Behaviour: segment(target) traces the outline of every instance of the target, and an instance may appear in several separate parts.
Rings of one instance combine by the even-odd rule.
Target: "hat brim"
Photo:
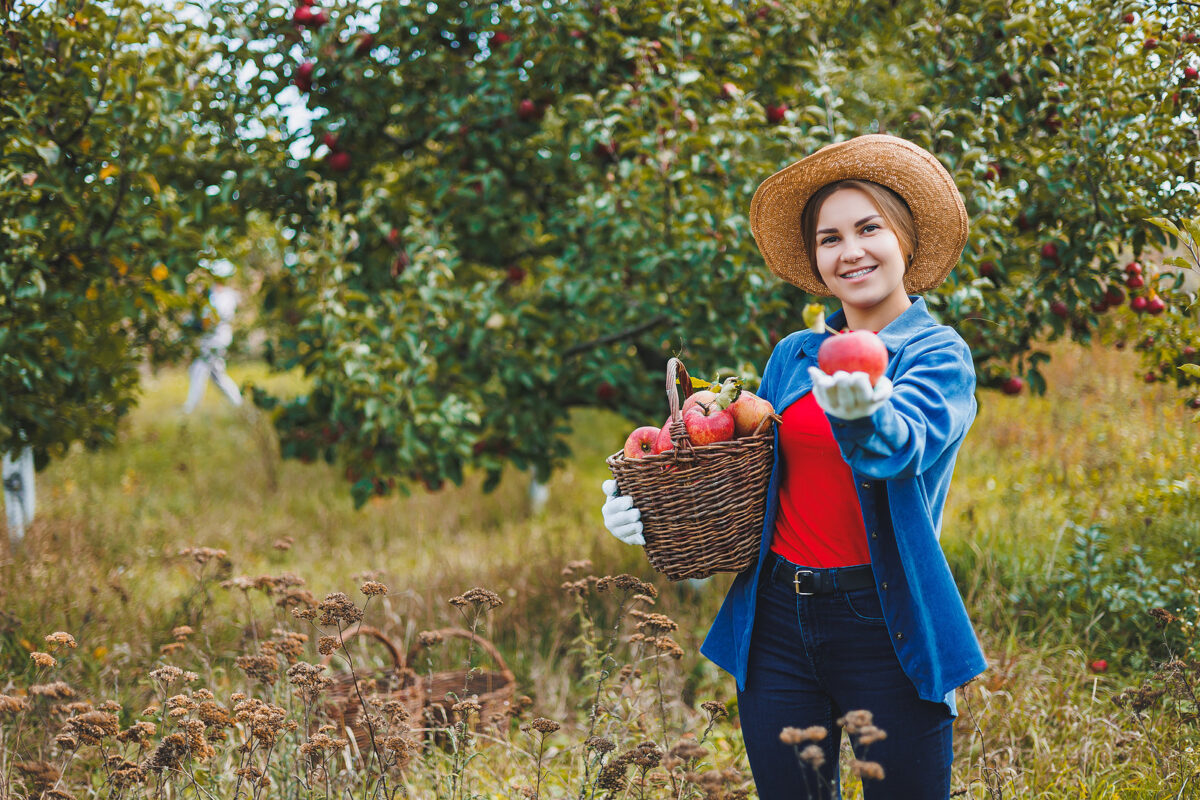
[[[801,233],[801,218],[806,203],[818,189],[832,182],[850,179],[872,181],[893,190],[905,200],[914,218],[918,242],[905,278],[905,290],[914,295],[939,286],[959,262],[968,234],[968,219],[963,199],[949,172],[931,153],[905,139],[885,134],[868,134],[825,147],[765,179],[754,194],[750,211],[751,231],[768,267],[778,276],[814,295],[831,296],[829,288],[817,278]]]

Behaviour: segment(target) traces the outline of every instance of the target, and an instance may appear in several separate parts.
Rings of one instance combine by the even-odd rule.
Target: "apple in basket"
[[[628,459],[639,459],[654,452],[655,441],[660,433],[659,428],[652,426],[641,426],[631,432],[624,445],[624,456]]]
[[[657,454],[673,449],[673,444],[670,431],[671,420],[669,416],[658,432],[653,446],[652,453]]]
[[[818,364],[820,369],[831,376],[835,371],[858,372],[866,372],[873,387],[886,370],[888,359],[888,351],[882,340],[873,332],[866,330],[857,330],[830,336],[820,347],[818,353]]]
[[[682,418],[690,441],[693,445],[700,446],[712,444],[733,439],[736,427],[734,417],[727,408],[721,407],[715,402],[708,404],[698,403]]]
[[[746,390],[742,390],[735,400],[730,404],[728,411],[732,414],[735,424],[735,437],[741,437],[753,434],[765,418],[774,413],[774,409],[770,402]]]

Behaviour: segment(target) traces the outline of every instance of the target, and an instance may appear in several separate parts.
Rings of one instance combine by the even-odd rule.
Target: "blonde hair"
[[[890,188],[871,181],[848,179],[825,184],[813,194],[807,202],[801,215],[801,230],[805,247],[809,260],[809,268],[818,281],[824,284],[816,265],[816,231],[819,212],[826,199],[840,189],[857,189],[867,194],[886,223],[896,236],[901,251],[905,258],[907,272],[918,244],[915,221],[907,204],[900,195]]]

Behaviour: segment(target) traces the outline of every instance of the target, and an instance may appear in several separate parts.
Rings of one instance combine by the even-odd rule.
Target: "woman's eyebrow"
[[[854,227],[858,227],[879,216],[878,214],[873,214],[858,221],[854,225]],[[831,233],[836,233],[838,232],[837,228],[827,228],[816,231],[818,234]]]

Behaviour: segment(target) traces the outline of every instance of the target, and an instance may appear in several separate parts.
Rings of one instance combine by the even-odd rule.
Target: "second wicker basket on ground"
[[[477,646],[495,662],[491,668],[476,667],[418,673],[418,679],[425,702],[424,711],[425,724],[434,731],[445,727],[455,719],[453,706],[463,700],[473,700],[479,704],[476,728],[504,731],[510,718],[515,689],[515,677],[496,646],[486,638],[461,628],[445,628],[432,632],[434,639],[457,638],[468,640],[470,648]],[[418,644],[414,646],[404,659],[411,669],[416,662]]]
[[[753,564],[758,555],[765,512],[766,494],[774,459],[774,426],[780,418],[773,414],[766,418],[757,433],[701,447],[690,444],[680,411],[681,397],[691,394],[691,381],[681,361],[673,357],[667,364],[666,388],[671,415],[672,450],[636,459],[626,459],[622,450],[606,459],[622,495],[630,495],[641,514],[646,556],[654,569],[672,580],[707,577],[720,572],[740,572]]]

